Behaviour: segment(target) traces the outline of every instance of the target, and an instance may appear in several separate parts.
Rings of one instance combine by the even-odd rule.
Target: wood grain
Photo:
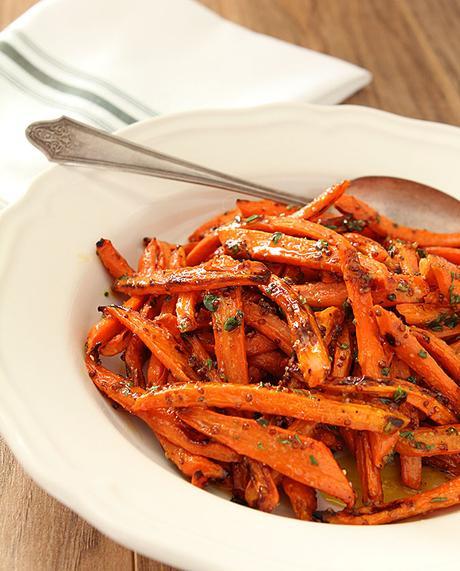
[[[372,84],[349,99],[349,103],[372,106],[408,116],[460,125],[460,4],[460,0],[202,0],[203,4],[225,17],[249,28],[296,44],[339,57],[369,69],[374,77]],[[37,487],[23,472],[11,455],[5,444],[0,441],[0,570],[36,571],[103,570],[171,571],[169,567],[135,554],[111,541]],[[34,4],[37,0],[0,0],[0,30]]]

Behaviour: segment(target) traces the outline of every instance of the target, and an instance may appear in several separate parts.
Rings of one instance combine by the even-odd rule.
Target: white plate
[[[103,294],[109,284],[94,254],[94,244],[100,236],[109,237],[134,261],[143,235],[156,235],[171,241],[183,239],[199,221],[233,203],[234,196],[182,184],[123,174],[55,166],[37,178],[24,198],[2,214],[0,228],[0,302],[2,310],[0,330],[0,427],[14,453],[38,484],[115,540],[146,555],[183,568],[199,570],[271,569],[360,570],[415,569],[448,569],[457,559],[460,510],[413,522],[383,527],[347,527],[312,523],[256,512],[193,487],[167,462],[148,432],[134,419],[114,410],[88,380],[82,363],[84,336],[90,324],[97,318],[96,305],[107,302]],[[125,136],[160,150],[243,177],[309,194],[336,180],[370,174],[384,174],[417,179],[458,196],[460,175],[460,136],[457,128],[406,119],[366,108],[287,105],[235,111],[204,111],[145,121],[122,131]]]

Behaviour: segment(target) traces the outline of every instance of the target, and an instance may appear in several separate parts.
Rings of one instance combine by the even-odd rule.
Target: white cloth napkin
[[[25,140],[24,129],[32,121],[55,118],[65,114],[98,127],[111,131],[130,123],[160,114],[202,108],[244,107],[283,101],[299,101],[328,104],[338,103],[368,83],[372,77],[367,71],[341,60],[255,33],[226,20],[192,0],[42,0],[0,34],[0,197],[6,202],[13,201],[25,191],[32,177],[47,165],[47,160]]]

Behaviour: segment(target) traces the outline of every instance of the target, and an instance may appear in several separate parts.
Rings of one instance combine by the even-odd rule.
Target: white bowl
[[[200,221],[232,204],[235,195],[145,177],[86,169],[52,167],[35,180],[25,197],[2,214],[0,227],[1,301],[0,350],[0,428],[16,456],[39,485],[116,541],[144,554],[182,568],[200,570],[271,569],[360,570],[415,569],[447,569],[456,561],[460,512],[455,510],[419,521],[380,527],[350,527],[304,522],[254,511],[193,487],[165,460],[159,447],[141,423],[112,408],[88,380],[83,363],[83,343],[88,326],[98,318],[96,307],[104,302],[108,281],[94,254],[94,244],[100,236],[109,237],[133,261],[140,250],[140,240],[145,234],[180,242]],[[460,129],[403,118],[367,108],[281,105],[244,110],[195,112],[145,121],[121,131],[126,137],[168,153],[230,173],[310,195],[337,180],[372,174],[384,174],[415,179],[460,196]]]

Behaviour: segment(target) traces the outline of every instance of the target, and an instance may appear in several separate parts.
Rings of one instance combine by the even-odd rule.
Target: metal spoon
[[[114,136],[64,116],[54,121],[35,122],[26,128],[27,139],[45,154],[50,161],[62,164],[98,166],[163,178],[188,182],[293,204],[303,204],[311,199],[251,182],[194,164],[133,143],[120,137]],[[440,191],[426,185],[404,179],[382,176],[369,176],[353,179],[350,189],[351,193],[370,202],[380,212],[395,219],[401,224],[416,227],[425,227],[437,232],[455,232],[459,230],[460,210],[460,202]]]

